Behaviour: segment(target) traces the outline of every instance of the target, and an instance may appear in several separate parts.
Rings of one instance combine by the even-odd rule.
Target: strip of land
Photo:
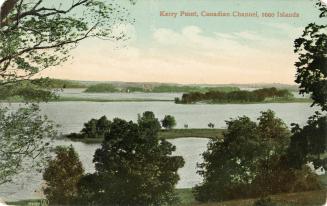
[[[319,190],[317,191],[312,191],[296,193],[287,193],[275,195],[270,196],[273,201],[274,202],[278,203],[278,206],[321,206],[325,204],[326,200],[326,194],[327,190]],[[185,189],[175,189],[181,202],[177,206],[252,206],[257,199],[243,199],[227,201],[220,202],[200,203],[195,200],[191,188]],[[41,204],[46,200],[37,199],[32,200],[24,200],[12,202],[6,202],[10,205],[23,206],[31,206],[29,205],[38,206],[42,206],[45,204]]]
[[[172,129],[170,130],[161,130],[158,135],[160,139],[169,139],[184,138],[189,137],[204,138],[213,139],[222,138],[222,135],[225,130],[226,129]],[[77,139],[70,139],[73,141],[78,141],[86,143],[100,143],[104,140],[101,138],[79,138],[81,139],[75,138]]]
[[[326,194],[327,190],[323,189],[325,190],[312,191],[296,193],[286,193],[275,195],[268,196],[273,200],[271,201],[275,202],[279,206],[323,206],[326,202]],[[177,192],[181,200],[181,206],[253,206],[256,199],[243,199],[227,201],[219,202],[200,203],[195,200],[191,189],[187,188],[188,189],[178,189]]]

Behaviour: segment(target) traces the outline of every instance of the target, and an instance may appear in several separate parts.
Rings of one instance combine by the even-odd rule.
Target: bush
[[[44,190],[44,194],[49,201],[50,205],[68,205],[72,204],[77,197],[77,185],[84,172],[81,161],[79,159],[78,155],[72,146],[66,147],[58,146],[55,151],[56,156],[55,159],[49,161],[48,165],[45,169],[43,174],[43,178],[46,182],[46,186]]]
[[[170,115],[166,115],[164,118],[164,119],[161,120],[162,126],[167,129],[171,129],[176,126],[176,121],[174,117]]]

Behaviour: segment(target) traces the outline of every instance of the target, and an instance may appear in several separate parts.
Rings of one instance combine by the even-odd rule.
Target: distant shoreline
[[[160,99],[103,99],[99,98],[99,99],[95,98],[91,98],[71,97],[60,97],[57,99],[50,100],[47,102],[174,102],[174,100]],[[295,99],[283,100],[269,100],[261,102],[223,102],[225,103],[219,102],[199,102],[191,104],[179,104],[182,105],[201,105],[208,104],[213,105],[213,104],[217,105],[236,104],[257,104],[278,103],[311,103],[312,101],[311,99],[307,98],[293,98]],[[24,101],[22,100],[0,100],[0,103],[24,103]]]

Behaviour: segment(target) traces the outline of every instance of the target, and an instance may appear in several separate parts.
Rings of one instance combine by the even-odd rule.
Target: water
[[[184,167],[179,170],[178,173],[180,176],[180,180],[177,185],[177,188],[189,188],[202,181],[202,177],[196,174],[196,163],[199,162],[199,163],[203,161],[200,154],[206,150],[206,146],[209,140],[204,138],[181,138],[179,139],[169,140],[172,144],[176,145],[177,150],[173,155],[183,156],[185,163]],[[42,174],[38,173],[34,171],[28,174],[21,174],[16,177],[16,182],[0,186],[0,197],[7,201],[11,201],[25,199],[42,198],[43,196],[41,191],[42,183]],[[100,147],[100,144],[87,144],[79,142],[74,142],[66,140],[57,140],[52,146],[61,145],[65,145],[67,146],[72,145],[78,153],[80,158],[82,162],[86,173],[93,173],[95,170],[94,165],[92,162],[94,153],[96,149]]]
[[[309,103],[285,103],[263,104],[230,104],[210,105],[206,104],[192,105],[187,105],[175,104],[172,102],[52,102],[45,104],[41,104],[42,112],[55,122],[63,126],[58,131],[64,134],[75,132],[79,132],[82,128],[84,123],[93,118],[99,118],[104,115],[111,119],[118,117],[127,120],[137,121],[137,114],[141,114],[145,111],[153,111],[156,116],[159,120],[163,119],[166,114],[173,115],[176,119],[177,123],[176,128],[183,128],[184,124],[188,124],[189,128],[208,128],[208,123],[211,122],[215,124],[216,128],[226,128],[225,121],[240,116],[245,115],[254,120],[260,116],[260,111],[264,111],[271,109],[276,112],[277,116],[285,121],[286,124],[297,123],[301,125],[305,124],[309,116],[311,116],[317,108],[311,108]],[[12,106],[18,107],[17,103]]]
[[[184,124],[188,124],[189,128],[208,128],[208,123],[211,122],[215,124],[216,128],[226,128],[225,120],[244,115],[248,116],[254,120],[260,115],[260,111],[264,111],[268,109],[275,111],[277,116],[285,121],[286,124],[297,123],[304,125],[308,118],[319,108],[311,108],[309,103],[285,103],[263,104],[220,104],[216,105],[202,104],[187,105],[175,104],[172,102],[52,102],[40,104],[41,112],[47,116],[56,123],[61,125],[59,132],[64,134],[80,131],[84,123],[92,118],[98,118],[105,114],[110,119],[117,117],[127,120],[137,121],[137,115],[147,111],[153,111],[157,118],[161,119],[167,114],[173,115],[176,119],[177,123],[177,128],[183,128]],[[201,158],[200,154],[206,150],[208,139],[193,138],[182,138],[169,141],[177,147],[176,155],[180,155],[184,157],[186,163],[184,167],[178,171],[181,178],[177,186],[179,188],[189,188],[201,182],[201,177],[196,174],[196,163],[201,162]],[[42,196],[40,189],[42,182],[42,175],[38,173],[32,173],[28,174],[21,174],[16,179],[16,184],[9,184],[0,186],[0,197],[10,200],[37,198]],[[56,140],[54,145],[73,145],[79,154],[85,168],[86,172],[94,172],[94,167],[92,161],[94,152],[99,146],[99,144],[89,144],[60,140]],[[142,94],[109,94],[116,95],[118,99],[125,95],[129,95],[134,98]],[[155,94],[165,98],[172,98],[171,94]],[[21,105],[17,103],[14,103],[9,106],[15,110]],[[153,98],[152,94],[146,94]]]

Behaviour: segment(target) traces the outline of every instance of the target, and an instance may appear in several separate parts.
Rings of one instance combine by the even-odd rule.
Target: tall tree
[[[120,5],[102,0],[58,0],[54,3],[49,0],[7,0],[2,7],[0,30],[0,85],[8,84],[12,84],[29,79],[45,69],[60,64],[69,58],[69,51],[77,46],[80,41],[89,38],[99,38],[109,40],[123,40],[128,38],[124,32],[120,28],[121,25],[131,22],[128,11]],[[43,80],[41,89],[47,81]],[[34,82],[35,84],[41,82]]]
[[[308,162],[313,162],[316,169],[322,167],[327,171],[327,159],[326,155],[324,155],[327,151],[327,116],[322,116],[320,113],[316,112],[316,114],[310,117],[306,125],[301,128],[298,124],[293,124],[291,141],[289,149],[288,148],[289,163],[292,167],[296,168],[300,167]]]
[[[287,165],[286,155],[289,138],[291,135],[286,126],[281,119],[277,118],[271,110],[262,113],[258,119],[260,123],[255,123],[245,116],[227,122],[227,130],[224,134],[224,139],[213,140],[209,143],[207,151],[203,153],[204,163],[200,164],[198,173],[204,177],[204,182],[194,188],[194,193],[197,200],[202,201],[219,201],[240,198],[258,197],[281,192],[289,192],[300,191],[319,188],[319,183],[314,174],[306,168],[294,170]]]
[[[101,148],[95,152],[94,159],[96,169],[96,173],[83,177],[80,185],[81,191],[80,197],[82,198],[80,204],[117,205],[160,205],[171,204],[177,200],[174,187],[179,179],[177,172],[184,164],[183,158],[178,156],[172,156],[172,152],[175,151],[175,146],[164,140],[159,140],[158,135],[160,128],[160,124],[152,112],[146,112],[138,118],[138,123],[128,122],[118,118],[114,119],[106,136]],[[98,183],[96,186],[94,182]]]
[[[316,105],[320,106],[322,111],[327,111],[327,24],[321,25],[315,23],[311,23],[306,26],[301,37],[295,40],[295,51],[299,56],[298,60],[295,64],[297,71],[295,82],[300,84],[300,94],[310,93],[313,100],[313,104],[311,106]],[[326,114],[322,115],[317,111],[316,114],[310,117],[306,125],[301,128],[298,124],[293,124],[291,143],[289,149],[288,154],[291,166],[298,168],[308,161],[313,162],[315,168],[323,167],[327,170],[327,158],[325,158],[323,154],[327,151],[327,118]],[[323,4],[322,1],[317,1],[316,5],[320,12],[319,18],[326,19],[327,15],[327,5]]]
[[[56,135],[54,124],[45,117],[39,114],[39,109],[35,104],[30,107],[26,108],[21,108],[16,112],[11,112],[5,108],[0,108],[0,184],[12,181],[14,176],[23,171],[27,171],[32,168],[35,169],[41,169],[49,155],[51,138],[52,140]]]
[[[295,82],[300,85],[300,93],[303,94],[307,93],[310,94],[313,101],[313,105],[321,106],[322,110],[327,111],[327,24],[320,25],[315,23],[311,23],[306,26],[301,37],[295,40],[294,44],[295,46],[295,53],[298,54],[298,60],[295,64],[297,69],[296,78]],[[321,12],[319,17],[322,19],[326,19],[327,15],[327,6],[318,1],[316,4],[320,11]]]
[[[49,201],[50,205],[71,205],[77,197],[77,184],[82,176],[84,171],[81,161],[79,159],[78,155],[72,146],[66,147],[58,146],[55,150],[56,157],[54,159],[50,160],[43,174],[43,178],[46,182],[46,187],[44,188],[44,192],[46,196]]]
[[[34,100],[43,101],[53,97],[53,93],[46,89],[49,83],[48,79],[32,79],[37,74],[43,70],[60,64],[69,58],[69,52],[77,46],[79,42],[88,38],[97,38],[116,41],[128,39],[126,33],[118,28],[122,25],[132,22],[126,9],[121,6],[110,1],[100,0],[7,0],[1,8],[0,21],[0,89],[1,99],[14,96],[23,96],[27,102]],[[21,169],[23,160],[33,157],[38,152],[47,151],[46,138],[54,136],[54,125],[50,126],[50,122],[41,120],[37,106],[33,105],[9,114],[1,108],[0,126],[5,129],[0,131],[1,155],[2,153],[0,179],[11,180],[12,174],[17,174]]]

